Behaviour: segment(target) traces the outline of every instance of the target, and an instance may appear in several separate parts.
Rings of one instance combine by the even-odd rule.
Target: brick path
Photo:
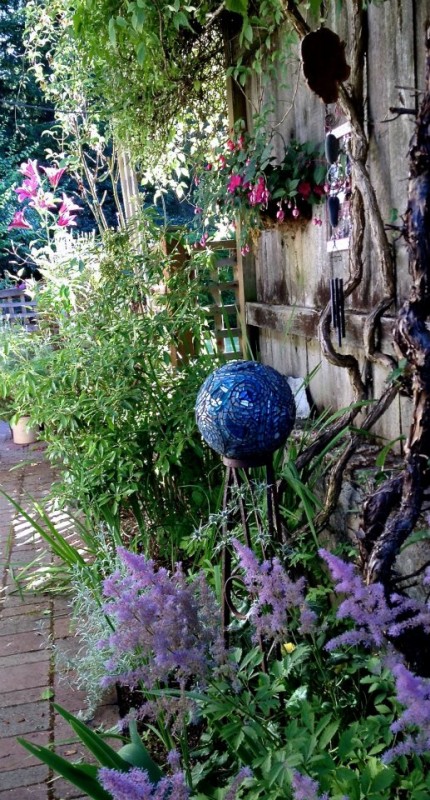
[[[84,695],[59,677],[49,640],[72,652],[76,644],[69,631],[67,598],[54,595],[17,592],[13,576],[20,567],[31,562],[38,555],[49,561],[50,555],[42,555],[46,545],[5,498],[0,495],[0,800],[69,800],[83,797],[81,792],[51,772],[17,743],[16,737],[20,736],[40,744],[64,741],[56,752],[77,759],[80,749],[72,740],[73,732],[52,706],[55,701],[73,713],[85,707]],[[29,496],[41,501],[49,492],[53,478],[52,469],[43,457],[43,445],[39,443],[28,446],[14,445],[10,439],[8,426],[0,421],[0,487],[24,506]],[[99,709],[90,724],[95,727],[101,724],[106,728],[112,726],[118,719],[116,706],[112,697]]]

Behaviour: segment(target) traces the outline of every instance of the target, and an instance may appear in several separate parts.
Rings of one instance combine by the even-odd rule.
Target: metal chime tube
[[[345,324],[344,301],[343,278],[336,278],[330,280],[331,319],[333,327],[337,332],[339,348],[342,344],[342,338],[345,337]]]

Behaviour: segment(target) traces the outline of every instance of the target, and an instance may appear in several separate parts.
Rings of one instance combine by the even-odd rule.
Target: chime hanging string
[[[331,318],[332,325],[338,336],[338,344],[340,348],[342,344],[342,340],[345,336],[345,321],[344,298],[343,279],[341,278],[330,279]]]

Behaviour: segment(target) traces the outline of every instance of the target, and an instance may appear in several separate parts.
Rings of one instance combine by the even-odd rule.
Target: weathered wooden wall
[[[316,407],[340,408],[351,404],[352,391],[346,370],[331,365],[322,356],[317,332],[320,313],[328,301],[330,277],[343,277],[345,282],[349,273],[349,251],[326,252],[330,229],[323,209],[323,226],[293,222],[262,233],[254,254],[256,261],[244,263],[243,285],[250,287],[244,298],[247,324],[259,330],[259,345],[262,360],[286,374],[304,377],[321,364],[309,387]],[[430,18],[430,0],[389,0],[381,5],[370,4],[368,12],[368,39],[365,75],[365,121],[370,141],[369,168],[384,218],[388,223],[393,208],[402,214],[407,205],[408,148],[414,125],[414,117],[403,115],[388,123],[390,106],[415,106],[424,82],[425,34]],[[334,106],[326,107],[308,88],[302,75],[298,50],[264,89],[258,79],[248,88],[249,108],[259,106],[262,101],[272,102],[274,110],[270,124],[279,131],[284,139],[323,141],[325,134],[324,122],[327,111],[337,113]],[[354,354],[372,381],[374,397],[380,393],[388,371],[379,365],[364,363],[363,330],[365,318],[383,294],[380,272],[368,233],[364,256],[363,279],[359,287],[346,301],[346,335],[341,352]],[[376,432],[390,440],[399,437],[409,426],[410,410],[409,400],[398,398],[377,425]],[[392,238],[396,262],[397,308],[407,296],[409,284],[407,251],[405,244]],[[381,342],[386,352],[392,352],[392,320],[396,313],[394,305],[381,322]],[[349,21],[347,10],[326,23],[347,42],[346,55],[348,60]],[[282,138],[274,136],[281,149]]]

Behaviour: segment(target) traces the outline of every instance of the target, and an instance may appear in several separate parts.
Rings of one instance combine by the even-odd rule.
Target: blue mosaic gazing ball
[[[273,368],[253,361],[236,361],[221,367],[210,374],[201,387],[198,394],[195,408],[197,425],[203,438],[211,448],[225,457],[240,460],[251,459],[271,453],[279,448],[284,444],[294,425],[296,412],[294,399],[287,379]]]

